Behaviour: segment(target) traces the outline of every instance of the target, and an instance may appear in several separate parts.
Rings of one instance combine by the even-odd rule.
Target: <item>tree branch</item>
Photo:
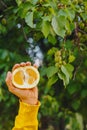
[[[87,34],[86,32],[78,28],[78,32],[79,31],[84,34]]]
[[[3,7],[7,8],[7,5],[1,0],[0,0],[0,4],[1,3]]]
[[[24,37],[26,41],[28,40],[27,36],[24,30],[23,23],[22,24],[22,29]]]

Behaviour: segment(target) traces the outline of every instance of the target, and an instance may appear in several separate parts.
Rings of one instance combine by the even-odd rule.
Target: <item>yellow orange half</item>
[[[27,88],[25,89],[29,88],[32,88],[36,86],[38,85],[36,84],[38,84],[40,79],[40,75],[38,71],[35,67],[31,66],[26,66],[24,67],[20,67],[16,69],[12,72],[12,82],[15,87],[20,88]]]

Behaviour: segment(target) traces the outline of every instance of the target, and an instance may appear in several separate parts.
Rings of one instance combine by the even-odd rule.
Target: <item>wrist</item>
[[[37,105],[38,101],[38,99],[33,98],[35,99],[31,98],[28,98],[30,99],[22,99],[21,101],[30,105]]]

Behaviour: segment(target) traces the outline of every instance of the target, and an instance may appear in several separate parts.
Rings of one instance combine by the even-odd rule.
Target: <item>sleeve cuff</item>
[[[19,111],[17,117],[16,115],[15,126],[17,128],[21,128],[25,127],[34,126],[34,127],[38,126],[38,122],[37,117],[39,108],[41,104],[38,100],[38,102],[37,105],[30,105],[20,101]]]
[[[25,103],[21,101],[19,101],[19,105],[20,103],[19,108],[19,113],[21,113],[33,111],[37,111],[39,108],[41,104],[38,100],[38,103],[36,105],[32,105]]]

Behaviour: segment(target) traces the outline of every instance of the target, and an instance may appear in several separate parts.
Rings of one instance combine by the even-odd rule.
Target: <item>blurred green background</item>
[[[42,105],[41,106],[38,114],[39,126],[39,130],[87,130],[87,69],[87,1],[85,0],[25,0],[0,0],[0,130],[11,130],[14,124],[15,117],[17,114],[19,103],[18,98],[13,95],[8,91],[5,81],[7,71],[12,69],[12,66],[16,63],[31,61],[32,63],[36,63],[39,67],[40,75],[41,75],[39,85],[38,84],[39,92],[39,99]]]

